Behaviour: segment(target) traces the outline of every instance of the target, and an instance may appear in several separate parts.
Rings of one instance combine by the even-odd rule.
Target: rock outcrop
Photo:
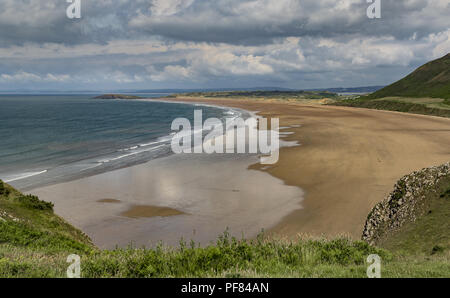
[[[115,94],[105,94],[92,98],[95,99],[143,99],[142,97],[129,95]]]
[[[363,240],[373,245],[377,244],[379,240],[388,234],[397,230],[406,223],[414,221],[426,212],[427,196],[430,192],[436,192],[436,186],[441,180],[450,176],[450,162],[443,165],[425,169],[415,172],[400,179],[395,186],[394,191],[390,193],[386,199],[375,206],[367,218],[362,237]]]

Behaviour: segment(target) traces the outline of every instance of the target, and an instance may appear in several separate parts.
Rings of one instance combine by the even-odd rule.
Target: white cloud
[[[182,10],[185,9],[191,5],[194,1],[195,0],[154,0],[151,7],[150,11],[152,16],[168,16],[173,15]]]
[[[432,45],[433,47],[432,52],[431,50],[432,55],[431,58],[437,58],[445,55],[449,53],[450,53],[450,28],[446,31],[435,34],[431,34],[428,38],[428,43]]]
[[[14,74],[1,74],[0,77],[0,81],[5,82],[30,82],[28,81],[35,82],[64,82],[70,79],[70,75],[64,74],[57,74],[59,75],[51,74],[49,73],[45,75],[40,75],[21,71]]]

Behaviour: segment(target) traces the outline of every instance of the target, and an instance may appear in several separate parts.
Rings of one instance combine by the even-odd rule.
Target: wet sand
[[[280,118],[284,140],[298,142],[301,146],[281,148],[279,162],[274,165],[259,165],[257,157],[226,155],[215,156],[205,155],[177,155],[155,160],[146,164],[66,183],[29,191],[55,203],[56,212],[87,233],[101,248],[109,248],[117,244],[123,246],[132,241],[139,245],[150,245],[162,240],[168,244],[177,244],[180,236],[207,244],[228,227],[237,235],[244,231],[246,237],[254,237],[262,228],[269,229],[273,235],[292,238],[301,234],[330,237],[345,234],[356,239],[360,238],[365,220],[372,207],[389,193],[399,178],[421,168],[442,164],[450,160],[450,119],[372,110],[291,103],[226,99],[178,98],[172,100],[229,106],[259,112],[259,116]],[[119,215],[136,205],[141,205],[171,208],[185,214],[168,217],[130,218]],[[121,200],[121,204],[107,204],[96,202],[104,197]]]
[[[142,205],[135,205],[131,207],[126,211],[123,212],[119,215],[132,218],[140,218],[161,217],[166,217],[180,215],[185,214],[182,212],[171,208],[163,207],[152,206]],[[101,199],[96,202],[103,203],[116,204],[120,204],[121,202],[120,200],[112,199]]]
[[[171,208],[163,207],[152,206],[140,205],[135,205],[137,206],[133,206],[128,210],[126,211],[121,213],[121,216],[123,216],[131,218],[141,218],[162,217],[167,217],[180,215],[185,214],[182,212]]]
[[[181,238],[192,240],[204,245],[216,240],[228,228],[235,237],[254,237],[263,229],[270,229],[293,210],[301,208],[303,193],[298,187],[284,185],[283,181],[266,173],[247,169],[259,160],[257,156],[243,155],[231,155],[181,154],[153,160],[147,163],[82,179],[32,190],[29,192],[37,195],[42,199],[55,202],[55,212],[89,235],[95,244],[101,248],[125,247],[132,243],[138,246],[152,246],[161,241],[169,245],[178,245]]]
[[[122,202],[120,200],[112,199],[101,199],[96,202],[103,203],[112,203],[117,204]]]

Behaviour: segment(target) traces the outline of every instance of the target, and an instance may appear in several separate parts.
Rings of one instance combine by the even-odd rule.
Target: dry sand
[[[179,101],[205,102],[257,111],[263,117],[279,117],[281,126],[302,125],[288,130],[295,133],[287,136],[284,140],[300,142],[301,146],[281,149],[279,163],[268,168],[255,163],[250,169],[261,169],[282,180],[288,185],[301,187],[306,193],[301,209],[295,210],[271,230],[278,235],[292,237],[302,234],[321,236],[333,236],[345,234],[359,240],[361,236],[365,220],[372,207],[389,193],[399,178],[416,170],[450,161],[450,119],[385,111],[340,107],[277,102],[227,99],[175,98]]]

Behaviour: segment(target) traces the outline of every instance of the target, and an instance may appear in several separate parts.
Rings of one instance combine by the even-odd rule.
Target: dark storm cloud
[[[24,44],[28,42],[45,43],[79,44],[86,43],[104,43],[110,40],[133,37],[134,33],[127,25],[129,20],[140,7],[149,6],[141,1],[127,1],[115,0],[107,1],[81,0],[82,14],[82,19],[67,19],[66,10],[70,4],[63,0],[1,0],[0,5],[0,46],[4,47],[10,45]]]
[[[82,0],[82,20],[68,20],[64,12],[69,4],[62,0],[43,1],[39,0],[1,0],[0,5],[0,38],[1,46],[31,42],[52,42],[68,44],[74,44],[94,42],[103,43],[113,39],[144,38],[149,35],[157,35],[178,40],[190,41],[223,42],[237,44],[262,44],[272,42],[274,38],[294,36],[320,36],[331,37],[346,34],[358,34],[366,36],[376,36],[391,35],[399,39],[406,39],[415,34],[418,38],[434,32],[440,32],[449,27],[450,5],[449,1],[435,0],[382,0],[382,20],[369,20],[366,15],[367,4],[365,0],[347,0],[343,1],[315,0],[158,0],[149,1],[111,0],[106,1]]]
[[[441,31],[449,26],[450,5],[440,5],[433,1],[382,0],[382,20],[368,20],[366,12],[369,5],[363,0],[333,1],[301,0],[264,0],[260,1],[224,0],[211,1],[197,0],[182,9],[173,11],[169,13],[159,12],[155,9],[146,13],[141,13],[136,17],[130,20],[130,27],[151,34],[159,35],[179,40],[191,41],[222,42],[237,44],[259,44],[270,43],[274,38],[295,36],[299,37],[310,36],[334,37],[345,34],[371,36],[378,36],[391,35],[399,39],[410,38],[414,33],[423,36],[432,32]],[[171,2],[181,2],[176,0]]]

